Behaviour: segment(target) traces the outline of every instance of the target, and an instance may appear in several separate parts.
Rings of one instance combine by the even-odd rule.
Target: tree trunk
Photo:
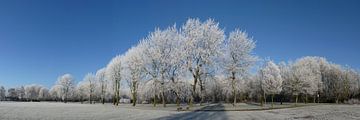
[[[156,88],[156,81],[153,82],[155,83],[153,83],[155,87],[154,88],[154,94],[153,98],[154,96],[153,101],[153,105],[155,108],[157,103],[155,102],[157,102],[156,98],[157,100],[156,91],[157,93]]]
[[[165,73],[163,72],[161,72],[161,82],[162,80],[161,85],[161,95],[162,99],[163,107],[166,107],[165,93],[165,89],[164,85],[165,83],[165,79],[163,74]]]
[[[313,103],[316,103],[316,94],[313,99]]]
[[[89,103],[92,104],[92,99],[91,101],[92,96],[90,92],[89,99]]]
[[[162,92],[162,99],[163,107],[166,107],[166,103],[165,99],[164,90]],[[164,87],[161,88],[164,89]]]
[[[200,106],[203,106],[205,94],[204,91],[204,86],[203,81],[199,79],[200,85],[200,98],[201,96],[200,100],[201,98],[200,102]]]
[[[102,100],[102,104],[106,103],[105,102],[105,98],[103,96]]]
[[[178,94],[176,96],[176,101],[177,107],[180,107],[180,100]]]
[[[295,101],[295,106],[297,106],[298,99],[298,95],[294,96],[296,97],[295,99],[296,103]]]
[[[264,98],[261,94],[260,96],[261,106],[264,107],[264,102],[263,98]]]
[[[120,82],[121,81],[117,80],[115,82],[115,98],[114,103],[117,107],[119,103],[120,93]]]
[[[199,96],[201,96],[200,100],[201,98],[200,102],[200,106],[203,106],[204,98],[204,96],[202,90],[201,91],[201,95]]]
[[[194,96],[190,97],[189,101],[188,104],[189,102],[189,107],[193,107],[193,97]]]
[[[156,101],[157,103],[156,98],[156,92],[154,92],[154,93],[153,106],[156,107]]]
[[[136,106],[137,98],[137,92],[133,91],[132,95],[133,97],[133,106]],[[133,87],[133,89],[134,89],[134,88]]]
[[[234,100],[233,105],[235,108],[237,101],[237,97],[236,90],[234,90]]]
[[[336,100],[336,104],[339,104],[339,98],[337,96]]]
[[[116,93],[115,97],[116,95],[115,101],[117,107],[119,103],[119,96],[120,96],[119,92],[120,84],[119,86],[119,81],[116,81],[116,91],[115,95]]]
[[[233,104],[234,108],[236,105],[236,99],[237,99],[235,85],[235,72],[232,72],[232,87],[234,99]]]
[[[196,95],[196,88],[197,82],[197,78],[198,77],[194,76],[194,83],[193,87],[192,96],[190,99],[189,103],[190,107],[193,107],[193,99],[195,99]]]
[[[309,95],[305,94],[305,104],[307,104],[308,98],[307,96]]]
[[[214,93],[212,96],[212,102],[215,103],[216,101],[216,96]],[[215,91],[213,92],[215,93]]]
[[[114,92],[114,98],[113,102],[115,103],[113,103],[116,107],[117,101],[117,81],[115,79],[115,84],[114,88],[115,86],[114,90],[115,94]]]
[[[104,91],[105,87],[103,82],[102,81],[101,90],[101,101],[103,105],[105,102],[105,89]]]
[[[266,93],[264,91],[264,97],[263,95],[264,99],[264,103],[266,107],[267,102],[266,104],[267,101],[266,98]]]
[[[280,98],[281,96],[280,100],[282,106],[283,103],[284,95],[281,93]]]
[[[112,101],[114,106],[115,104],[116,106],[116,99],[115,101],[116,95],[115,94],[117,93],[114,93]]]
[[[119,79],[118,83],[119,87],[118,88],[118,99],[117,104],[121,103],[120,102],[121,96],[120,92],[121,84]]]
[[[64,103],[67,103],[67,96],[69,88],[67,86],[66,89],[64,100]]]
[[[193,73],[194,82],[193,86],[192,97],[190,99],[190,104],[189,102],[190,107],[193,107],[193,102],[196,96],[196,87],[198,80],[198,79],[200,76],[200,70],[199,69],[201,68],[197,67],[195,70],[195,72],[194,74],[192,69],[190,69],[191,73]]]
[[[133,102],[132,106],[136,106],[136,104],[137,98],[133,98]]]
[[[274,100],[274,95],[273,93],[271,97],[272,99],[272,103],[271,107],[273,108],[274,104],[273,98]]]

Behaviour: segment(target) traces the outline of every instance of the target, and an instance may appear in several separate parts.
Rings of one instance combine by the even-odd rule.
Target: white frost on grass
[[[122,119],[120,120],[147,119],[151,119],[169,115],[171,115],[172,111],[145,110],[125,108],[117,107],[110,105],[111,104],[105,105],[99,104],[91,105],[87,104],[69,103],[46,103],[42,102],[38,103],[32,102],[24,103],[26,102],[0,102],[0,120],[8,120],[6,119],[13,120],[52,120],[117,120]]]
[[[272,119],[324,119],[329,120],[350,119],[360,119],[360,105],[322,105],[302,107],[272,110],[254,111],[214,111],[184,112],[178,112],[174,110],[176,107],[169,106],[165,109],[161,107],[152,108],[147,105],[141,104],[135,108],[128,105],[121,104],[120,106],[116,107],[109,104],[101,105],[103,104],[92,104],[66,103],[32,102],[0,102],[0,119],[3,120],[72,120],[130,120],[157,119],[182,120],[191,119],[198,120],[203,119],[242,120],[251,119],[255,120]],[[230,105],[225,105],[225,108]]]

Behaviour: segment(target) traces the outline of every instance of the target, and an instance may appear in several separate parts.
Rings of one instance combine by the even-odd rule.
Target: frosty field
[[[153,108],[149,105],[140,105],[134,108],[129,105],[122,105],[115,107],[109,104],[104,105],[100,104],[91,105],[87,104],[70,103],[66,103],[28,102],[0,102],[0,120],[61,120],[63,119],[68,120],[117,120],[150,119],[160,120],[163,119],[175,120],[182,119],[212,119],[219,120],[217,119],[241,120],[250,119],[254,120],[269,119],[322,119],[339,120],[344,119],[348,120],[355,119],[360,119],[360,105],[320,105],[290,108],[270,110],[250,111],[184,111],[178,112],[174,106],[170,105],[166,108],[159,107]],[[221,105],[225,109],[230,108],[230,105]]]

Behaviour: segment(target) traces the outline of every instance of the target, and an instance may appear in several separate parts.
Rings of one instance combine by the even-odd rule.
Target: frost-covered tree
[[[37,100],[39,95],[40,90],[42,87],[42,86],[34,84],[30,84],[32,85],[26,85],[25,88],[25,96],[28,100],[33,101],[33,100]]]
[[[171,33],[172,39],[168,45],[172,48],[169,52],[167,63],[167,68],[165,72],[166,79],[168,80],[167,87],[169,95],[174,97],[168,99],[174,100],[178,107],[180,107],[180,102],[188,102],[192,95],[191,89],[191,85],[187,77],[187,70],[184,64],[186,60],[184,56],[185,54],[182,46],[184,41],[184,37],[180,34],[174,29],[173,29]]]
[[[345,83],[342,75],[343,71],[343,68],[339,65],[331,63],[329,65],[328,63],[327,69],[326,67],[324,78],[326,82],[325,92],[327,95],[327,97],[334,98],[335,98],[335,102],[337,103],[341,100],[342,96],[344,93],[344,87],[348,86]]]
[[[272,61],[268,61],[265,65],[260,71],[262,82],[261,86],[265,93],[270,94],[272,99],[272,108],[273,106],[273,101],[274,95],[280,93],[282,90],[282,86],[283,80],[281,76],[279,67],[273,62]]]
[[[25,90],[24,86],[20,86],[22,87],[16,88],[16,93],[19,100],[24,100],[25,98]],[[8,91],[8,93],[9,93],[9,92]]]
[[[65,74],[59,77],[57,83],[55,83],[61,87],[61,91],[60,95],[62,99],[64,102],[65,103],[67,102],[68,98],[71,94],[72,90],[73,92],[74,86],[74,79],[72,75],[70,74]]]
[[[294,63],[289,62],[287,65],[285,62],[281,62],[280,65],[281,75],[283,80],[283,88],[285,92],[295,96],[295,105],[297,104],[298,100],[298,98],[299,94],[304,93],[304,85],[305,87],[307,83],[306,83],[305,79],[301,79],[297,76],[300,76],[302,71],[305,71],[300,67],[302,66],[294,65]]]
[[[85,76],[83,80],[83,85],[86,85],[85,90],[87,94],[87,96],[90,98],[88,99],[90,104],[92,104],[92,102],[94,98],[94,93],[96,86],[97,82],[96,84],[96,78],[94,74],[90,73],[89,73],[86,75]]]
[[[124,67],[125,67],[124,71],[126,71],[125,74],[126,79],[130,89],[131,97],[133,101],[133,106],[135,106],[137,102],[138,98],[138,91],[139,85],[141,81],[145,75],[144,68],[144,63],[142,57],[144,50],[142,46],[142,44],[138,45],[138,46],[130,48],[126,53],[124,57]]]
[[[81,81],[77,84],[76,88],[76,92],[77,98],[81,103],[81,105],[84,101],[86,97],[88,97],[89,94],[88,89],[89,86],[87,81]]]
[[[55,85],[51,87],[49,92],[50,94],[51,99],[57,101],[61,100],[62,96],[62,86],[60,85]]]
[[[180,106],[180,102],[185,100],[188,96],[190,92],[189,92],[187,88],[189,88],[189,84],[185,79],[183,76],[185,76],[184,71],[184,66],[185,60],[184,56],[185,54],[183,51],[183,47],[180,45],[183,45],[185,39],[184,38],[178,31],[175,26],[171,27],[170,27],[163,31],[164,36],[162,41],[158,41],[158,46],[162,46],[164,52],[162,53],[164,58],[162,58],[162,66],[161,70],[164,72],[160,72],[162,77],[161,79],[162,79],[161,83],[164,83],[164,87],[162,87],[162,94],[166,93],[165,89],[169,89],[167,91],[169,96],[171,96],[175,97],[175,100],[177,104],[177,106]],[[172,98],[166,97],[170,99]]]
[[[234,30],[236,31],[231,32],[229,36],[229,37],[225,43],[225,48],[224,61],[224,68],[225,72],[228,76],[228,88],[230,88],[234,99],[233,101],[233,105],[235,106],[238,92],[239,92],[240,83],[242,79],[248,71],[251,66],[255,63],[256,59],[256,58],[253,54],[252,56],[252,51],[255,47],[255,43],[252,39],[248,37],[247,33],[243,32],[239,30]]]
[[[225,98],[229,98],[226,96],[230,95],[227,93],[230,91],[226,91],[229,89],[224,89],[227,85],[226,86],[227,81],[226,83],[226,77],[224,75],[220,74],[216,75],[210,79],[210,82],[208,82],[207,87],[208,88],[210,89],[206,92],[209,94],[208,98],[209,96],[212,100],[212,102],[216,102],[221,101]]]
[[[8,93],[7,97],[13,100],[19,99],[18,98],[18,94],[15,88],[10,88],[8,89]]]
[[[123,69],[122,62],[122,56],[118,55],[119,56],[114,57],[107,66],[106,69],[106,75],[107,79],[111,81],[112,83],[114,96],[113,97],[113,104],[117,106],[118,106],[120,97],[120,86],[123,75],[122,74]]]
[[[49,92],[48,88],[44,87],[41,87],[39,91],[38,99],[41,100],[48,100],[49,96]]]
[[[308,95],[311,95],[316,96],[320,90],[322,86],[322,82],[321,79],[322,79],[319,61],[322,58],[314,57],[304,57],[299,59],[294,63],[293,68],[294,66],[294,75],[295,79],[300,79],[300,81],[303,81],[302,92],[304,95],[305,93],[305,103],[307,103],[307,99]]]
[[[100,98],[103,105],[105,102],[106,95],[107,91],[106,93],[107,90],[108,82],[106,78],[106,68],[101,68],[103,69],[99,69],[96,73],[96,80],[99,84],[98,89],[99,94],[100,92]]]
[[[169,83],[170,87],[169,87],[173,95],[174,93],[175,97],[175,103],[176,103],[179,108],[180,106],[180,102],[183,101],[187,101],[190,97],[191,99],[192,95],[191,84],[184,78],[172,78],[171,82]]]
[[[248,84],[247,84],[249,88],[248,91],[249,97],[254,100],[258,100],[259,102],[259,99],[262,107],[263,105],[263,98],[261,93],[263,93],[263,91],[261,85],[262,81],[261,80],[261,76],[260,74],[256,74],[252,76],[251,77],[249,80]]]
[[[175,57],[173,57],[176,49],[176,46],[179,46],[179,44],[175,44],[178,42],[179,38],[179,34],[177,31],[175,26],[168,28],[164,30],[157,29],[153,32],[151,32],[148,37],[144,39],[142,43],[144,48],[146,49],[143,54],[145,58],[145,71],[150,75],[152,80],[154,81],[154,85],[160,85],[160,95],[164,107],[166,106],[165,93],[166,88],[165,88],[169,78],[167,78],[167,72],[170,72],[174,64]],[[156,105],[156,100],[155,102],[156,97],[154,97],[154,105]]]
[[[5,99],[6,95],[6,90],[3,85],[2,87],[1,85],[0,90],[0,101],[6,100]]]
[[[332,100],[337,103],[339,103],[343,101],[353,97],[359,90],[359,78],[357,78],[359,75],[356,71],[348,67],[344,67],[337,64],[331,63],[329,63],[325,68],[323,75],[324,86],[324,92],[327,100]]]
[[[149,77],[148,81],[145,82],[142,87],[144,91],[143,90],[142,94],[151,94],[153,101],[153,106],[155,107],[157,103],[157,102],[159,87],[160,79],[159,81],[160,72],[159,72],[161,67],[159,61],[156,61],[159,55],[160,54],[154,53],[158,55],[155,56],[152,55],[154,51],[155,50],[148,51],[150,50],[145,50],[141,56],[141,58],[144,63],[143,62],[144,68],[144,70]],[[152,36],[152,34],[157,34],[155,33],[151,33],[148,37],[140,42],[139,46],[141,46],[145,49],[148,49],[152,47],[150,47],[150,43]],[[149,98],[151,96],[147,95],[142,96],[145,98]]]
[[[225,38],[224,32],[214,20],[210,19],[202,23],[199,19],[190,19],[182,26],[181,30],[182,34],[185,38],[184,44],[183,45],[183,49],[185,54],[186,66],[185,66],[190,72],[194,82],[193,87],[193,97],[195,97],[196,87],[198,83],[200,87],[200,105],[204,100],[204,95],[205,85],[204,87],[205,80],[204,76],[208,75],[206,68],[211,67],[212,64],[214,64],[214,59],[220,55],[220,48]],[[192,106],[193,98],[190,101],[190,106]]]
[[[280,65],[278,65],[280,70],[281,76],[283,80],[283,86],[282,84],[283,88],[281,94],[280,92],[281,96],[281,102],[282,104],[284,97],[285,99],[285,95],[290,94],[292,94],[292,88],[291,88],[289,83],[288,82],[292,81],[289,79],[294,79],[294,75],[293,75],[291,67],[291,63],[287,63],[283,61],[278,64]]]
[[[153,99],[155,99],[159,96],[159,92],[158,92],[160,88],[157,86],[155,86],[154,80],[146,80],[148,81],[144,81],[144,82],[139,84],[139,88],[142,88],[140,89],[139,90],[139,95],[141,99],[145,101]],[[154,102],[153,104],[155,104]]]
[[[350,68],[351,67],[346,66],[343,70],[342,76],[343,86],[342,85],[343,89],[343,93],[342,95],[343,99],[347,100],[347,99],[351,98],[357,93],[359,88],[358,88],[359,83],[357,82],[359,82],[356,77],[357,77],[357,74],[355,70]]]

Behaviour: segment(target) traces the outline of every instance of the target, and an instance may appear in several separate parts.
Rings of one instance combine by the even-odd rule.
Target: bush
[[[350,100],[343,102],[346,104],[360,104],[360,101],[357,99],[348,99]]]

